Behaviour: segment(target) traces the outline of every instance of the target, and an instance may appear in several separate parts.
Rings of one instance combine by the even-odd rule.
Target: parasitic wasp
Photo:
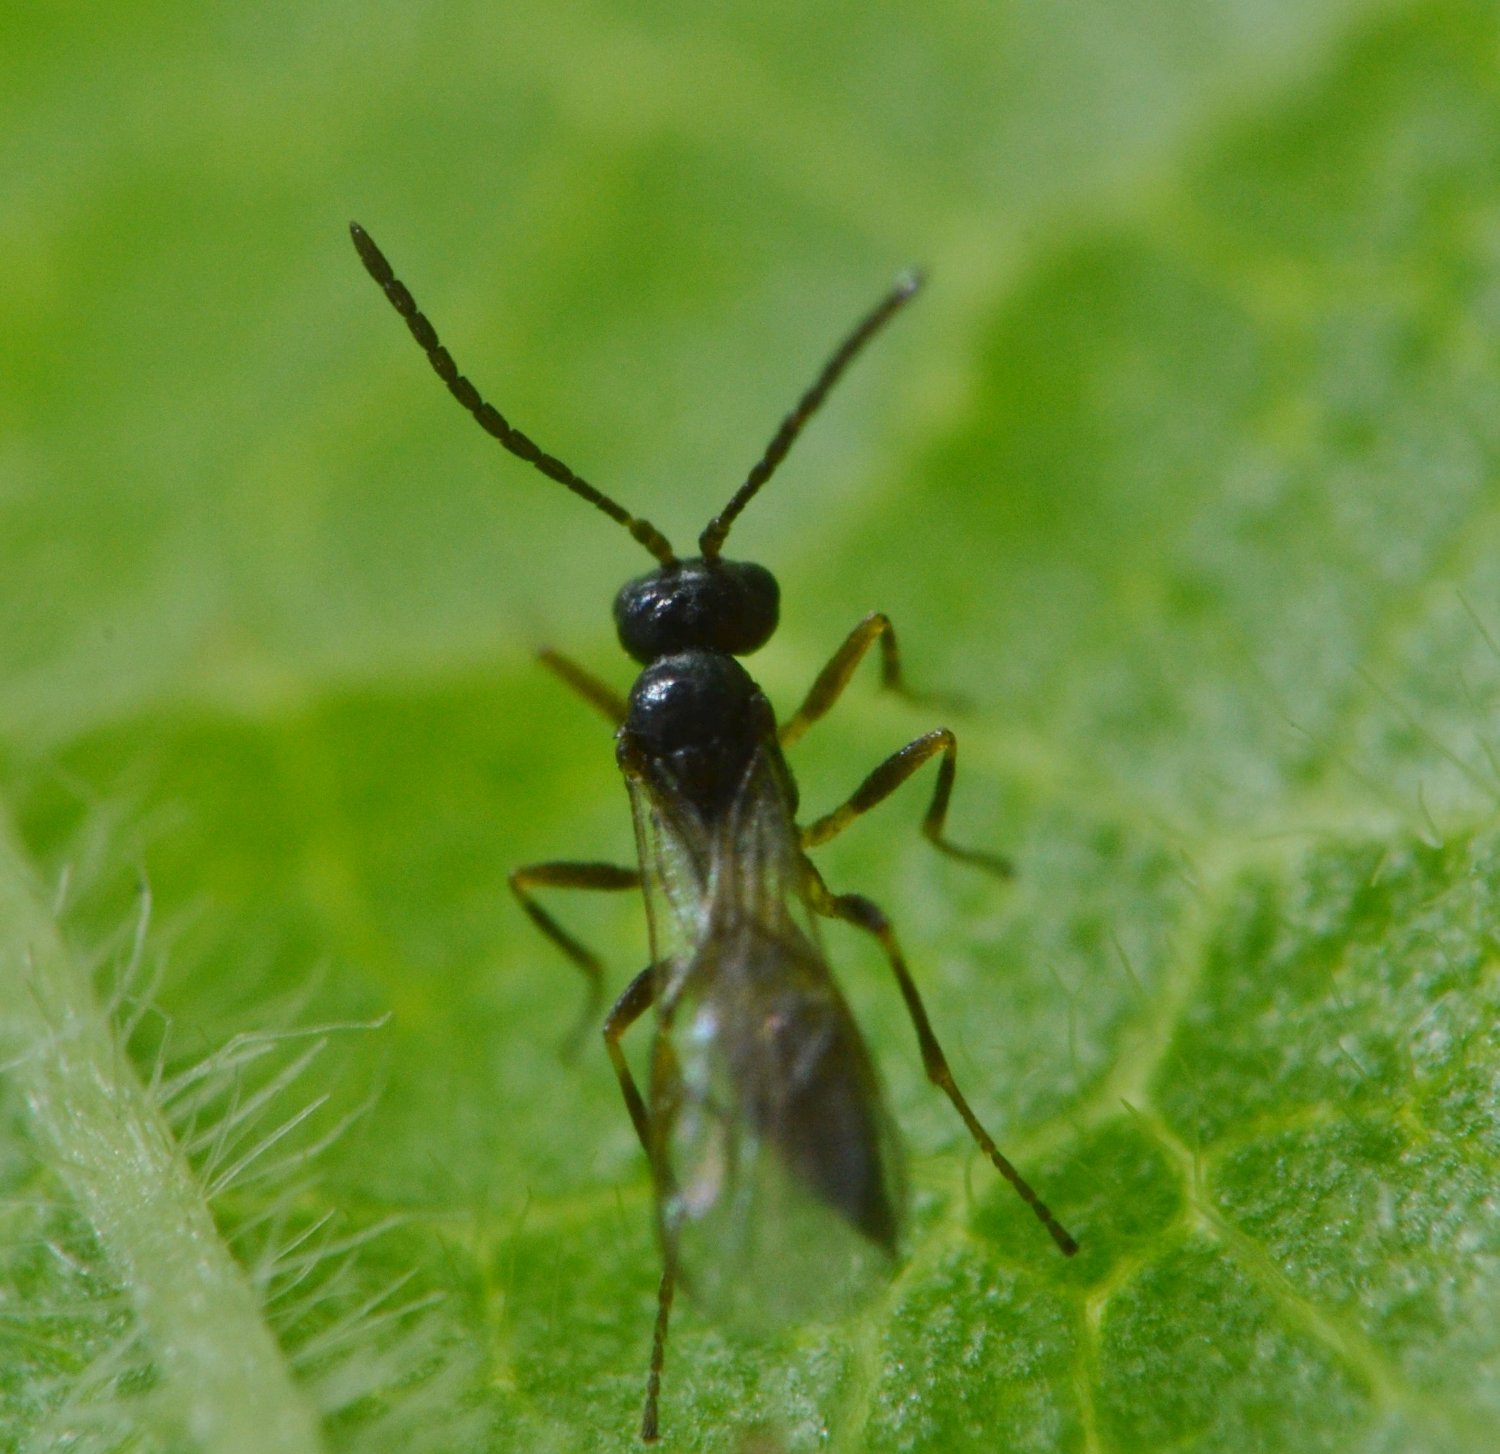
[[[955,845],[944,834],[958,751],[952,730],[929,730],[880,763],[839,807],[801,827],[798,790],[783,753],[837,702],[865,655],[879,644],[884,688],[906,692],[896,638],[887,616],[872,612],[850,632],[791,716],[779,724],[767,698],[738,660],[765,645],[779,622],[779,586],[764,566],[721,556],[731,525],[773,474],[843,371],[920,287],[916,275],[903,277],[839,345],[727,504],[703,529],[696,557],[679,558],[661,532],[605,495],[513,426],[466,378],[368,233],[355,223],[350,231],[360,258],[454,397],[500,445],[620,524],[656,559],[656,568],[620,587],[613,606],[619,644],[641,668],[627,698],[558,652],[542,652],[541,662],[610,722],[635,821],[638,863],[546,862],[515,868],[508,882],[528,918],[587,977],[595,1002],[603,987],[601,962],[537,901],[537,890],[643,891],[653,957],[622,992],[602,1024],[605,1045],[653,1176],[662,1267],[640,1434],[654,1440],[670,1310],[679,1283],[713,1312],[742,1323],[829,1313],[845,1306],[895,1261],[903,1202],[902,1158],[872,1060],[820,949],[816,920],[839,919],[877,939],[905,1001],[928,1077],[951,1101],[976,1143],[1068,1256],[1078,1245],[982,1127],[955,1081],[885,912],[863,895],[832,892],[809,856],[937,757],[937,778],[921,829],[937,850],[1004,878],[1011,870],[1003,858]],[[644,1095],[623,1052],[622,1037],[653,1007],[655,1024]]]

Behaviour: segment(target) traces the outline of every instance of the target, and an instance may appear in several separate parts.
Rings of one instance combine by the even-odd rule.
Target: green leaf
[[[872,668],[793,755],[808,812],[832,808],[880,758],[945,715],[960,735],[954,838],[1012,856],[1019,876],[1001,889],[922,844],[920,783],[819,855],[829,880],[887,908],[974,1109],[1083,1245],[1063,1260],[929,1084],[878,951],[832,930],[827,949],[872,1044],[911,1153],[914,1206],[904,1262],[888,1289],[844,1323],[743,1340],[678,1301],[663,1392],[664,1447],[715,1449],[1469,1452],[1500,1419],[1500,975],[1500,509],[1500,21],[1479,2],[1004,5],[617,6],[217,9],[168,3],[13,17],[0,63],[0,417],[0,767],[16,844],[0,832],[0,1423],[17,1449],[562,1450],[633,1447],[656,1293],[649,1180],[604,1055],[560,1056],[584,990],[504,891],[509,866],[561,857],[629,861],[634,845],[607,729],[531,661],[549,644],[628,684],[607,618],[612,590],[650,562],[623,533],[494,448],[448,403],[347,246],[349,216],[371,228],[469,373],[522,428],[684,545],[734,488],[834,339],[905,264],[929,266],[929,289],[830,402],[731,542],[782,580],[783,628],[753,666],[784,711],[863,612],[887,611],[924,706],[878,696]],[[638,904],[546,901],[607,963],[614,992],[646,957]]]

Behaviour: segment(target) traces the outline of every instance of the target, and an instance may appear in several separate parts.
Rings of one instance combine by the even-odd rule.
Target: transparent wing
[[[896,1252],[904,1191],[901,1159],[872,1061],[821,954],[802,893],[805,873],[784,770],[772,744],[750,770],[731,813],[709,830],[641,794],[637,807],[661,979],[650,1091],[653,1156],[659,1187],[662,1236],[675,1249],[683,1285],[722,1318],[749,1327],[838,1312],[887,1276]]]
[[[653,1061],[652,1101],[662,1169],[662,1235],[675,1243],[684,1285],[729,1321],[750,1326],[839,1312],[888,1275],[896,1250],[903,1190],[899,1155],[867,1051],[824,966],[800,947],[746,925],[742,933],[715,943],[696,967]]]
[[[652,961],[658,968],[658,1005],[663,1001],[670,985],[678,981],[707,933],[710,905],[709,887],[712,861],[711,836],[695,818],[690,809],[652,794],[644,781],[627,776],[648,920]]]

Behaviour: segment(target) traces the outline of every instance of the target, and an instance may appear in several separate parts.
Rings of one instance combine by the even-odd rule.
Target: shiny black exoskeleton
[[[725,810],[757,747],[776,727],[770,704],[735,657],[756,651],[772,636],[779,619],[779,587],[770,572],[757,564],[701,557],[667,565],[627,583],[615,597],[614,616],[621,647],[644,667],[630,693],[627,715],[618,735],[617,753],[621,762],[664,773],[701,815],[712,818]]]
[[[627,583],[616,596],[614,615],[621,646],[644,667],[630,692],[627,714],[618,734],[617,754],[622,764],[662,775],[706,820],[719,816],[728,806],[754,754],[776,731],[774,714],[767,699],[735,657],[756,651],[769,639],[778,622],[779,589],[772,573],[753,563],[699,558],[661,568]]]
[[[653,660],[638,676],[629,696],[627,715],[617,734],[617,756],[623,767],[656,776],[659,787],[679,794],[704,820],[715,820],[728,808],[754,756],[776,730],[774,712],[764,694],[734,657],[716,649],[687,649]]]
[[[670,564],[628,582],[616,595],[613,614],[621,647],[638,662],[645,665],[672,654],[692,650],[706,650],[736,656],[751,654],[767,642],[778,625],[780,591],[771,572],[755,563],[727,561],[714,555]]]

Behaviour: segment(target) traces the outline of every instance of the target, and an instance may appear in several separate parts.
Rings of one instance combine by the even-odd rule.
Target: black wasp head
[[[750,654],[766,643],[778,625],[780,588],[770,572],[755,563],[728,561],[715,556],[676,562],[625,583],[615,598],[614,616],[620,644],[633,659],[647,665],[665,656],[685,651],[706,650],[734,656]]]

